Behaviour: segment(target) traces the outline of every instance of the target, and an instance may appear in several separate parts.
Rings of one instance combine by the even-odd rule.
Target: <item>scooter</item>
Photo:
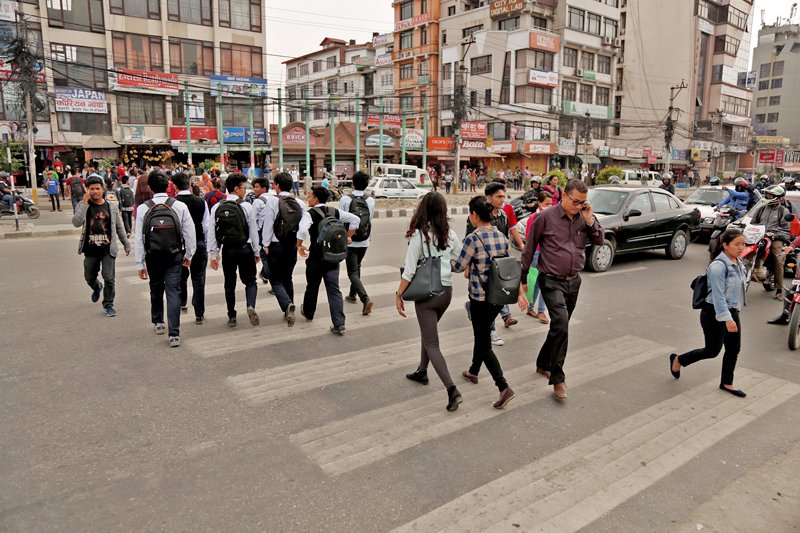
[[[40,215],[40,211],[33,201],[19,195],[15,195],[15,200],[17,213],[21,214],[25,214],[32,219],[37,219]],[[0,211],[0,218],[5,217],[13,217],[15,212],[5,209],[6,205],[3,201],[3,207]]]
[[[738,218],[738,212],[735,208],[728,206],[724,206],[720,208],[715,208],[715,216],[713,230],[709,240],[709,244],[708,248],[710,256],[710,261],[714,260],[721,250],[719,240],[722,234],[732,222]]]
[[[745,265],[748,289],[751,280],[755,278],[753,275],[756,263],[762,259],[765,272],[763,279],[758,279],[762,284],[766,291],[774,291],[776,287],[774,276],[774,269],[775,263],[773,254],[771,252],[771,245],[774,240],[779,240],[787,243],[792,241],[790,236],[784,233],[772,232],[767,232],[765,226],[761,225],[749,225],[744,228],[743,234],[745,238],[745,247],[740,256]]]

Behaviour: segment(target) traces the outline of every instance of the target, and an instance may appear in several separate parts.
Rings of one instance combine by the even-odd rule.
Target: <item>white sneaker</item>
[[[170,337],[169,339],[169,343],[170,347],[179,347],[181,343],[181,341],[180,337]]]
[[[154,326],[154,331],[157,335],[161,335],[166,333],[166,327],[164,323],[155,323]]]
[[[496,346],[503,346],[505,343],[503,339],[494,331],[492,332],[491,333],[491,343]]]

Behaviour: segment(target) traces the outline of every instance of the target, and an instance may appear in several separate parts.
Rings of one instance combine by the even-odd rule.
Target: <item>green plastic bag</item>
[[[538,268],[534,267],[530,267],[527,278],[527,293],[526,295],[529,302],[532,303],[533,297],[534,287],[538,278],[539,273]]]

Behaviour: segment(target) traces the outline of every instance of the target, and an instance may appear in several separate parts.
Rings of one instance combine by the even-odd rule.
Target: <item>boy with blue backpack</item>
[[[320,284],[324,281],[332,320],[331,332],[340,336],[345,334],[345,318],[342,295],[339,286],[340,264],[346,259],[350,242],[360,223],[359,217],[351,213],[326,206],[329,191],[323,187],[313,187],[308,194],[309,210],[304,213],[300,221],[297,236],[297,247],[299,255],[306,259],[306,273],[307,285],[300,311],[301,315],[308,321],[313,320],[316,309]],[[307,250],[303,241],[310,238],[310,245]]]

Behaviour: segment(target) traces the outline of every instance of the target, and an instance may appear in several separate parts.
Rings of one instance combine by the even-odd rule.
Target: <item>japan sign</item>
[[[63,112],[88,113],[104,114],[108,112],[106,97],[104,93],[88,89],[61,87],[55,87],[55,92],[56,96],[55,100],[56,112]]]

